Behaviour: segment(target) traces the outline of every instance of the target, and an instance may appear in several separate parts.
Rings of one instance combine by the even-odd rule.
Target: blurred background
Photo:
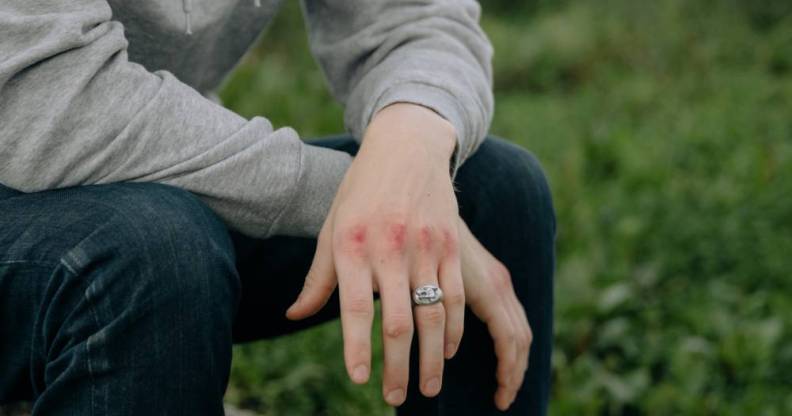
[[[538,155],[551,181],[559,222],[552,415],[792,415],[792,2],[787,0],[655,1],[611,0],[483,0],[483,26],[495,45],[495,88],[497,108],[491,131],[523,146]],[[380,394],[381,351],[377,351],[373,381],[362,387],[349,383],[344,369],[339,324],[332,323],[298,335],[237,347],[226,401],[263,415],[391,415]],[[222,96],[228,106],[246,116],[265,115],[277,126],[293,126],[306,138],[342,132],[342,110],[328,95],[322,76],[309,54],[298,2],[288,1],[273,28],[224,87]]]

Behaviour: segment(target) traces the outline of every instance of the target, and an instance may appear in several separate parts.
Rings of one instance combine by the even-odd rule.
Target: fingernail
[[[436,377],[431,379],[427,382],[425,386],[425,390],[427,394],[433,396],[437,394],[439,392],[440,388],[440,383],[439,378],[436,378]]]
[[[390,404],[394,406],[396,406],[402,402],[404,396],[404,392],[403,389],[399,388],[397,389],[391,390],[386,396],[386,401]]]
[[[357,383],[363,383],[367,380],[369,372],[367,365],[359,365],[354,369],[353,374],[353,381]]]
[[[456,344],[454,343],[449,343],[447,344],[446,345],[445,352],[445,356],[447,359],[453,357],[456,351]]]

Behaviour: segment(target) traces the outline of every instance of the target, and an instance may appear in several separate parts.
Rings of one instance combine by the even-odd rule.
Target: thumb
[[[305,280],[302,290],[294,304],[286,311],[286,318],[293,320],[298,320],[306,318],[316,313],[326,304],[333,292],[337,284],[337,278],[329,239],[319,238],[315,254],[310,268]]]

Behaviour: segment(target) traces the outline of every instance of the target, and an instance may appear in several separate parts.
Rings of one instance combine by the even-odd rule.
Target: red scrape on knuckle
[[[457,255],[457,242],[455,237],[451,233],[447,228],[442,231],[443,237],[443,242],[445,253],[448,256]]]
[[[367,227],[362,224],[351,226],[343,235],[343,239],[339,240],[341,251],[347,254],[356,257],[365,257],[366,251]]]
[[[430,226],[422,226],[419,233],[419,246],[421,250],[427,252],[431,250],[433,242],[432,230]]]
[[[357,225],[352,228],[350,233],[352,241],[358,244],[363,244],[366,240],[366,225]]]
[[[394,250],[398,251],[402,251],[405,245],[406,227],[405,223],[394,223],[389,226],[388,234],[388,238],[391,245]]]

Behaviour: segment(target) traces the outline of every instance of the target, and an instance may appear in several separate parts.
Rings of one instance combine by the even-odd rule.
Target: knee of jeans
[[[81,197],[96,205],[101,222],[92,233],[64,255],[63,261],[76,275],[97,270],[85,293],[86,299],[96,302],[115,302],[108,310],[114,310],[114,314],[124,313],[123,308],[174,308],[175,304],[186,310],[209,310],[213,316],[217,309],[233,309],[239,298],[240,283],[236,272],[233,247],[226,227],[209,208],[189,192],[170,186],[147,183],[125,183],[99,186],[84,189]]]
[[[554,239],[556,231],[556,218],[550,189],[547,178],[537,158],[529,151],[511,142],[495,137],[488,137],[481,145],[477,151],[465,164],[471,163],[466,174],[476,176],[470,181],[476,185],[470,191],[476,193],[475,198],[481,206],[490,208],[486,215],[510,219],[513,225],[515,219],[524,219],[530,224],[533,231],[538,227]]]

